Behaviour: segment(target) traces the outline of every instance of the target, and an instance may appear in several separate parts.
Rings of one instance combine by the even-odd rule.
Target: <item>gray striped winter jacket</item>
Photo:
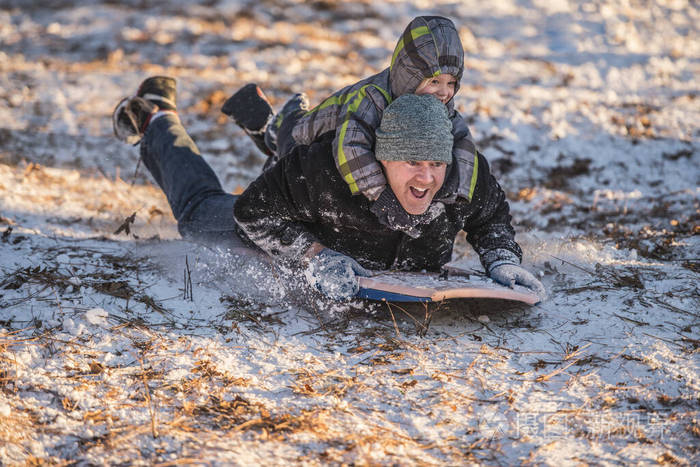
[[[446,73],[455,76],[457,80],[455,92],[459,89],[459,82],[463,74],[464,54],[459,35],[452,21],[443,17],[420,16],[412,20],[399,39],[393,54],[390,67],[375,75],[340,90],[306,113],[296,124],[291,134],[296,145],[307,145],[328,131],[335,131],[333,150],[337,168],[353,194],[361,193],[374,201],[384,189],[387,183],[380,164],[374,156],[375,131],[379,126],[385,107],[395,99],[404,94],[413,93],[424,79]],[[460,183],[456,195],[471,200],[477,178],[478,166],[475,145],[465,121],[454,109],[453,98],[447,104],[453,127],[454,144],[453,155],[459,169]]]

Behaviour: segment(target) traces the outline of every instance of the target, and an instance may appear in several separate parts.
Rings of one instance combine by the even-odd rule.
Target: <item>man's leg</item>
[[[216,243],[225,247],[242,246],[233,216],[233,207],[236,197],[223,191],[217,177],[201,156],[196,146],[179,121],[176,105],[176,80],[166,76],[152,76],[143,81],[134,96],[123,99],[114,110],[113,121],[115,135],[120,139],[131,144],[141,143],[141,156],[146,166],[166,195],[182,236],[201,242]]]
[[[197,241],[221,244],[226,247],[243,245],[237,233],[237,228],[233,215],[233,207],[237,196],[224,192],[217,177],[211,168],[201,156],[197,147],[185,130],[176,114],[163,114],[149,123],[140,146],[142,159],[150,172],[167,197],[174,216],[178,222],[178,229],[183,237]]]

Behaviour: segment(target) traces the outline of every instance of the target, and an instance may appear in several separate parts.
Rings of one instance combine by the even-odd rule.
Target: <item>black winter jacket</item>
[[[419,237],[413,238],[402,232],[392,230],[380,223],[376,215],[369,211],[372,204],[365,196],[353,196],[335,165],[332,148],[333,136],[332,131],[309,146],[300,146],[255,180],[236,201],[234,212],[237,223],[249,240],[273,257],[297,264],[314,241],[354,258],[365,267],[372,269],[392,269],[437,271],[450,260],[456,235],[463,229],[467,234],[467,239],[478,254],[487,271],[490,263],[502,258],[504,252],[518,263],[522,252],[515,241],[508,204],[503,191],[490,172],[485,158],[478,153],[478,172],[472,202],[453,195],[459,185],[459,172],[454,163],[449,166],[444,185],[436,195],[433,205],[444,199],[444,211],[428,223],[418,224]]]

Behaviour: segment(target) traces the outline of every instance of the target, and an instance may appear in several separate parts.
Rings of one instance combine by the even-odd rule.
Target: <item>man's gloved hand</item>
[[[547,297],[547,293],[545,288],[541,282],[531,273],[522,267],[518,265],[510,263],[504,263],[496,265],[491,268],[489,274],[492,279],[503,285],[513,288],[516,283],[528,288],[538,295],[540,301],[545,301]]]
[[[310,285],[328,297],[334,300],[346,300],[356,295],[359,290],[358,276],[368,277],[372,274],[364,268],[353,258],[325,247],[317,254],[310,259],[305,275]]]

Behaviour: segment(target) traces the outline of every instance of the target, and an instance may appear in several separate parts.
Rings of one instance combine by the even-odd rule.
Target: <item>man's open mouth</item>
[[[428,191],[428,189],[419,189],[412,186],[410,188],[412,195],[419,199],[425,197]]]

